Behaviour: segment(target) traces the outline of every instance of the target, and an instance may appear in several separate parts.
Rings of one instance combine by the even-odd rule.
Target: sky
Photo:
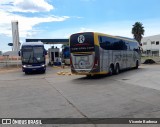
[[[143,24],[145,31],[144,37],[149,36],[160,34],[160,0],[0,0],[0,51],[4,51],[3,52],[11,50],[11,47],[7,45],[12,42],[12,38],[11,21],[18,20],[19,24],[19,34],[21,43],[25,42],[25,38],[35,39],[39,38],[46,39],[68,38],[71,34],[79,32],[92,32],[92,31],[104,33],[112,35],[122,36],[134,38],[132,34],[131,35],[131,30],[135,22],[140,22]],[[48,45],[47,48],[52,45]],[[59,44],[58,47],[62,47]]]

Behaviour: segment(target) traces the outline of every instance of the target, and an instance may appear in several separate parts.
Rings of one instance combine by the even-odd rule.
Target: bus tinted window
[[[129,43],[130,47],[130,50],[135,51],[139,52],[138,51],[138,43],[136,42],[131,42]]]
[[[82,33],[84,34],[80,33],[71,35],[70,40],[70,51],[73,52],[87,52],[94,51],[94,38],[93,33],[89,32],[85,33]]]
[[[100,47],[106,50],[127,50],[127,43],[126,45],[125,41],[119,39],[103,36],[99,36],[99,39]]]
[[[113,44],[113,50],[127,50],[127,45],[125,41],[119,39],[115,39],[114,43]]]
[[[44,47],[34,46],[36,47],[32,46],[23,46],[21,52],[22,50],[22,62],[32,63],[36,63],[43,62],[45,60],[44,55]]]

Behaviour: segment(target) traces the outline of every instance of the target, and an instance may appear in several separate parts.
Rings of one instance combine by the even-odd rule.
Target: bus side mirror
[[[18,55],[21,56],[21,51],[18,51]]]

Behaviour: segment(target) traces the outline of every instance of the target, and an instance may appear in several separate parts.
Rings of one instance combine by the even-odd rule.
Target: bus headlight
[[[26,65],[23,65],[24,68],[26,68]]]
[[[42,64],[44,65],[40,65],[43,67],[45,67],[45,64]]]

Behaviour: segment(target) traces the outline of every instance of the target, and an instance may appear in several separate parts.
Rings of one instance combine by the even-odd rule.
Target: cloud
[[[133,38],[133,36],[131,32],[132,26],[136,21],[130,20],[128,21],[119,21],[103,23],[91,24],[86,25],[82,27],[83,26],[70,27],[54,31],[49,34],[48,33],[48,37],[52,36],[54,39],[55,37],[62,38],[69,38],[71,34],[75,33],[84,32],[96,32],[108,34],[110,35],[121,36],[132,38]],[[141,21],[143,24],[145,31],[144,37],[146,36],[150,36],[160,34],[159,30],[160,26],[159,21],[160,23],[160,19],[154,19],[150,20],[145,20]]]
[[[38,12],[45,11],[49,11],[53,9],[54,9],[53,5],[48,4],[48,3],[43,0],[37,0],[39,1],[35,0],[15,0],[14,5],[15,6],[21,10],[19,11],[25,10],[23,11],[32,12]]]
[[[1,26],[0,33],[1,34],[5,34],[3,35],[11,36],[11,21],[15,20],[14,19],[18,20],[19,24],[19,29],[21,38],[22,37],[26,37],[24,36],[30,35],[30,36],[36,32],[33,27],[36,25],[41,24],[39,23],[50,22],[57,22],[64,21],[70,17],[66,16],[56,16],[40,17],[27,17],[14,14],[6,13],[8,12],[3,12],[2,14],[1,12],[1,16],[4,18],[1,18],[0,23],[0,28]]]
[[[79,28],[80,30],[78,31],[77,29],[77,32],[83,32],[90,31],[104,33],[112,35],[121,36],[123,36],[133,38],[133,36],[131,32],[133,26],[132,25],[137,21],[131,20],[127,20],[129,21],[119,21],[109,22],[98,24],[90,24],[90,25]],[[142,22],[145,30],[144,37],[149,36],[160,34],[159,27],[160,29],[160,18],[156,18],[158,19],[143,20],[139,22]]]
[[[40,31],[38,30],[33,27],[41,23],[52,22],[61,22],[66,20],[71,17],[65,16],[59,16],[51,15],[39,17],[36,16],[28,17],[24,15],[21,15],[17,13],[12,13],[16,11],[27,12],[45,11],[49,11],[49,10],[53,9],[53,6],[48,4],[48,3],[43,0],[5,0],[5,3],[3,0],[0,4],[0,29],[0,34],[3,35],[10,36],[12,35],[11,26],[11,21],[16,20],[18,20],[19,24],[19,29],[20,37],[32,36],[38,32]]]
[[[13,0],[15,1],[11,0],[6,0],[4,3],[4,1],[0,4],[0,8],[6,11],[11,12],[33,12],[31,13],[38,12],[42,12],[49,11],[55,8],[54,7],[54,6],[48,3],[44,0],[37,0],[39,1],[35,0]]]
[[[83,19],[85,17],[77,16],[72,16],[72,18]]]
[[[81,27],[79,31],[78,30],[78,34],[79,32],[83,32],[94,31],[93,29],[89,28]]]

